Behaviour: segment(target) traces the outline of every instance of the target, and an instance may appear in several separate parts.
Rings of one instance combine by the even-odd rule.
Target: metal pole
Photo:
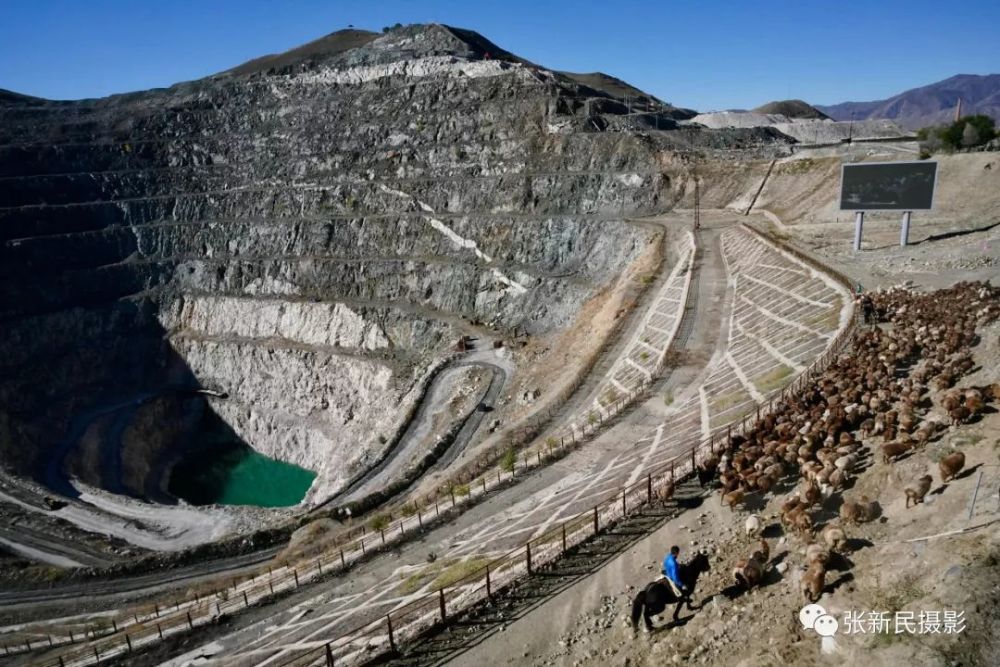
[[[904,247],[908,245],[908,240],[910,224],[911,212],[909,211],[904,211],[902,217],[902,223],[900,237],[900,246]]]
[[[864,211],[857,211],[855,217],[855,232],[853,249],[856,253],[861,250],[861,241],[864,218]]]
[[[970,507],[969,511],[968,520],[971,520],[974,512],[975,504],[977,499],[980,486],[983,474],[982,470],[980,470],[978,476],[976,485]]]

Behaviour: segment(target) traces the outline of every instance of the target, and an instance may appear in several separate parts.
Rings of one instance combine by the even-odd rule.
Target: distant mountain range
[[[913,130],[932,125],[950,122],[954,117],[959,97],[962,101],[962,115],[981,114],[989,115],[1000,123],[1000,74],[980,75],[968,75],[962,74],[925,86],[911,89],[884,100],[864,102],[847,102],[831,105],[813,105],[817,109],[836,120],[861,119],[891,119],[904,128]]]

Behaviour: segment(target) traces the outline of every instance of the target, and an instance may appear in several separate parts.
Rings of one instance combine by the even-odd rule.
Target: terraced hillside
[[[222,75],[165,89],[77,102],[54,102],[7,94],[0,101],[0,319],[0,461],[71,497],[80,491],[66,476],[118,493],[172,503],[164,481],[178,456],[205,431],[237,438],[264,454],[318,471],[311,498],[329,497],[377,459],[420,394],[423,381],[462,334],[543,334],[570,326],[581,308],[638,256],[651,240],[650,232],[617,222],[621,215],[666,206],[678,187],[657,168],[662,146],[739,145],[755,132],[661,132],[658,137],[602,132],[622,109],[607,94],[515,58],[477,35],[440,26],[412,26],[380,36],[347,30],[286,55],[257,61]],[[628,123],[670,123],[674,108],[662,105]],[[191,393],[200,388],[227,395],[223,398]]]

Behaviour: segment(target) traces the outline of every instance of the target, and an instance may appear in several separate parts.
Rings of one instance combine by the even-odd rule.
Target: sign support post
[[[855,215],[855,220],[854,251],[858,253],[861,249],[861,243],[864,215],[864,211],[858,210]]]
[[[908,240],[910,224],[911,211],[904,211],[902,215],[902,223],[900,237],[900,246],[905,248],[908,244]]]

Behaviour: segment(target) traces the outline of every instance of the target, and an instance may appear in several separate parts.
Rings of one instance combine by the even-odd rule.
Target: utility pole
[[[700,230],[700,179],[695,172],[695,192],[694,215],[694,230]]]

